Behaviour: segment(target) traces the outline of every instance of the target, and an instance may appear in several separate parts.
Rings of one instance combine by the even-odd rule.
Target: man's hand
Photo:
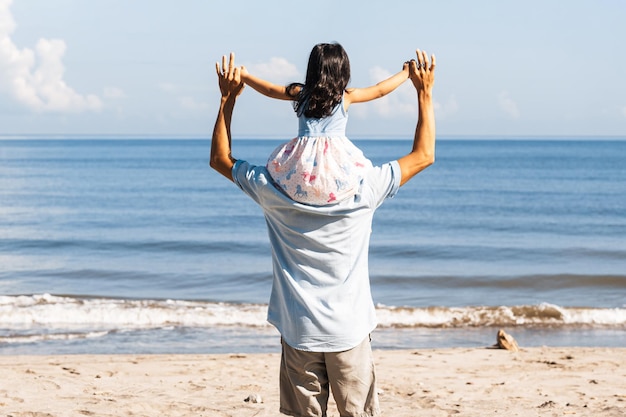
[[[418,92],[423,90],[431,93],[434,83],[434,72],[436,64],[436,59],[434,53],[431,57],[431,61],[429,63],[427,52],[416,49],[417,60],[410,60],[409,76]]]
[[[228,63],[225,54],[222,58],[222,62],[221,69],[219,62],[216,62],[216,72],[218,76],[218,80],[221,94],[223,98],[236,98],[242,91],[244,87],[244,84],[241,79],[241,68],[235,67],[235,55],[232,51],[228,60]]]

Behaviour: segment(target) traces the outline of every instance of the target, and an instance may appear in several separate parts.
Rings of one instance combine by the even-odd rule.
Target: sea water
[[[0,139],[0,353],[110,353],[263,352],[280,350],[277,332],[265,322],[272,277],[269,244],[261,210],[233,184],[208,167],[210,140],[90,139]],[[380,324],[373,336],[374,348],[400,348],[482,346],[493,344],[498,328],[504,328],[524,346],[626,346],[626,140],[502,140],[439,140],[435,164],[414,178],[377,211],[372,230],[370,265],[372,290]],[[406,140],[354,141],[376,165],[406,155],[412,143]],[[233,156],[260,164],[280,141],[253,139],[233,142]]]

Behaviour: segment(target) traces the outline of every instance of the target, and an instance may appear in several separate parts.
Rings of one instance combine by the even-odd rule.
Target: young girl
[[[408,63],[404,63],[403,70],[376,85],[365,88],[346,88],[350,78],[350,68],[348,56],[340,44],[321,43],[313,47],[310,55],[304,84],[295,83],[285,86],[279,86],[251,75],[241,66],[241,77],[244,82],[260,93],[272,98],[294,101],[294,107],[299,120],[299,129],[297,137],[275,149],[268,159],[267,168],[274,182],[293,200],[310,205],[326,205],[335,203],[356,195],[363,173],[373,165],[345,135],[349,106],[353,103],[367,102],[384,96],[392,91],[408,79],[409,73]]]

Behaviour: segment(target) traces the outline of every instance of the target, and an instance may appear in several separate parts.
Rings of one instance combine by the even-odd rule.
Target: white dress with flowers
[[[298,202],[316,206],[333,204],[355,195],[366,170],[372,167],[371,163],[363,154],[345,135],[348,116],[342,100],[328,117],[317,119],[299,115],[299,136],[281,145],[272,152],[267,163],[267,168],[273,180],[289,197]]]

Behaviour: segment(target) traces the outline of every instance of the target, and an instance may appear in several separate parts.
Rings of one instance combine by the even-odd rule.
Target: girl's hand
[[[249,73],[247,69],[243,66],[244,65],[240,66],[240,73],[242,81],[244,81],[245,83],[247,76],[248,78]]]
[[[410,65],[410,61],[407,61],[403,63],[402,73],[403,72],[407,75],[407,79],[409,77],[410,71],[409,73]]]

